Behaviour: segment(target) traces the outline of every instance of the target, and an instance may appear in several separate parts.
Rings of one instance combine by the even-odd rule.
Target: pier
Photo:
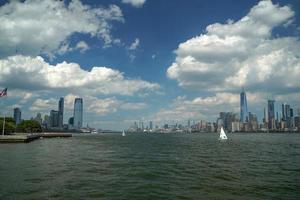
[[[33,134],[25,134],[7,135],[0,135],[0,143],[28,143],[35,140],[42,138],[67,138],[72,137],[72,134],[70,133],[37,133]]]

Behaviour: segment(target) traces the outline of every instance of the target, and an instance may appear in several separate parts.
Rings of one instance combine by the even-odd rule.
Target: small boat
[[[227,140],[228,139],[223,128],[224,127],[221,127],[220,136],[219,135],[219,140]]]
[[[123,129],[122,136],[126,136],[125,131]]]

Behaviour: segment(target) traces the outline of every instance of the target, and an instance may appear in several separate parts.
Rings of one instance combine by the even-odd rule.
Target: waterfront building
[[[138,131],[138,124],[135,120],[134,125],[134,130],[137,131]]]
[[[231,131],[234,132],[239,132],[240,130],[240,122],[239,121],[236,121],[232,122],[231,128],[232,127]]]
[[[189,129],[191,126],[191,120],[189,119],[187,125]]]
[[[36,121],[41,125],[42,125],[42,118],[41,113],[38,113],[36,117],[33,119]]]
[[[50,119],[49,115],[45,115],[44,118],[43,122],[42,123],[43,125],[46,129],[49,128],[50,124]]]
[[[228,131],[232,131],[232,122],[239,121],[237,115],[237,114],[230,112],[220,112],[220,116],[217,122],[218,126],[218,130],[220,130],[220,126],[223,126],[224,129]]]
[[[270,130],[274,130],[276,128],[275,123],[275,100],[268,100],[268,129]]]
[[[282,104],[282,120],[285,121],[286,121],[286,104],[284,104],[286,103]]]
[[[264,124],[267,123],[267,119],[266,108],[264,108],[264,110],[263,115],[264,113],[263,122]]]
[[[257,117],[254,113],[249,112],[249,131],[253,131],[255,132],[257,131],[259,127]]]
[[[50,123],[50,128],[58,128],[59,113],[59,112],[55,110],[51,110],[50,113],[50,121],[49,119]]]
[[[75,98],[74,107],[74,113],[73,117],[74,117],[73,127],[76,129],[80,129],[82,127],[83,121],[83,102],[82,98]]]
[[[14,108],[14,118],[16,125],[20,124],[21,122],[21,112],[20,108],[16,107],[18,108]]]
[[[63,122],[64,108],[64,98],[61,97],[58,104],[58,109],[59,115],[58,124],[59,128],[61,128],[62,130],[63,126]]]
[[[300,116],[295,116],[294,119],[294,126],[298,128],[299,131],[300,127]]]
[[[70,117],[68,121],[68,129],[73,129],[74,121],[74,117]]]
[[[282,120],[285,121],[285,126],[286,124],[285,128],[290,129],[293,127],[293,110],[290,106],[289,104],[282,104],[282,116],[283,114]]]
[[[243,87],[243,91],[240,94],[240,122],[244,123],[247,122],[248,122],[248,111],[247,102],[246,93]]]
[[[152,130],[153,130],[153,122],[151,120],[149,123],[149,129]]]

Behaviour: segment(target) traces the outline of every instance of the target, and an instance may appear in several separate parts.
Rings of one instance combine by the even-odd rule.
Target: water
[[[43,139],[27,144],[0,144],[0,199],[105,199],[152,200],[165,199],[173,200],[181,199],[300,199],[300,134],[229,134],[229,141],[219,143],[217,134],[128,134],[125,138],[118,134],[103,134],[101,135],[89,135],[63,139]]]

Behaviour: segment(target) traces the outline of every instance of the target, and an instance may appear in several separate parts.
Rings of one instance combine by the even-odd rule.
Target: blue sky
[[[121,129],[129,126],[135,121],[153,121],[157,124],[178,122],[185,124],[188,119],[214,121],[220,111],[230,111],[239,112],[239,93],[242,87],[246,87],[249,109],[261,118],[267,99],[271,98],[276,100],[278,106],[283,102],[290,103],[295,109],[299,107],[300,85],[298,79],[300,72],[299,12],[300,8],[300,1],[239,1],[157,0],[67,1],[63,2],[30,0],[32,1],[0,1],[0,87],[9,87],[9,97],[0,101],[1,109],[11,113],[13,107],[21,107],[23,118],[29,118],[39,113],[48,114],[51,109],[57,109],[59,96],[65,97],[66,110],[65,123],[72,114],[73,101],[76,96],[84,98],[84,121],[90,125],[99,128]]]

